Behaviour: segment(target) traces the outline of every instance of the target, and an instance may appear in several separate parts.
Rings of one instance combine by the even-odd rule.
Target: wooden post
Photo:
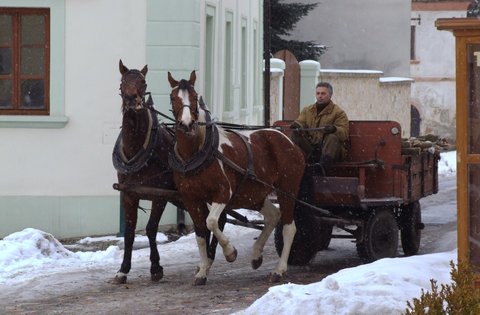
[[[438,30],[445,30],[452,31],[455,37],[456,61],[456,134],[457,156],[457,213],[458,261],[468,262],[475,267],[480,267],[480,133],[480,20],[476,18],[445,18],[437,19],[435,23]],[[480,278],[476,277],[475,286],[480,288]]]

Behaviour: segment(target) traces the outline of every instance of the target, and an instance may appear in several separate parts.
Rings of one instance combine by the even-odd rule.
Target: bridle
[[[175,119],[175,125],[177,129],[180,128],[180,122],[178,118],[179,112],[180,111],[186,108],[193,113],[196,118],[194,125],[195,126],[199,124],[198,122],[199,110],[198,94],[195,91],[193,102],[192,104],[185,104],[182,98],[177,95],[173,95],[175,90],[181,90],[194,91],[193,86],[189,84],[187,80],[181,80],[178,85],[173,88],[170,97],[170,101],[172,109],[173,114]],[[182,102],[182,106],[176,110],[173,105],[176,98],[180,98]],[[195,105],[195,109],[192,111],[192,105]]]
[[[122,99],[123,103],[123,109],[122,107],[124,113],[129,110],[136,110],[138,105],[140,105],[140,108],[152,108],[153,103],[150,92],[146,92],[147,86],[146,82],[145,77],[140,71],[135,69],[131,69],[126,72],[122,77],[120,87],[120,95]],[[126,86],[134,86],[137,90],[137,95],[127,95],[124,90]],[[137,79],[135,82],[130,82],[126,77],[134,75],[138,78],[140,76],[140,80]],[[144,99],[148,95],[147,101]]]

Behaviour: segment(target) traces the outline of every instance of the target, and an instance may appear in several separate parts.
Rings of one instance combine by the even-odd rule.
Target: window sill
[[[68,117],[64,116],[19,116],[10,115],[6,116],[0,116],[0,128],[34,128],[57,129],[64,128],[68,121]]]

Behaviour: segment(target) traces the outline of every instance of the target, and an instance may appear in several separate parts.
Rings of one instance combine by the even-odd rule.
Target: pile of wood
[[[438,154],[443,151],[451,150],[451,146],[446,139],[435,135],[428,134],[428,135],[416,137],[412,137],[408,139],[402,139],[402,154],[409,155],[420,155],[423,151],[427,151],[433,154]]]

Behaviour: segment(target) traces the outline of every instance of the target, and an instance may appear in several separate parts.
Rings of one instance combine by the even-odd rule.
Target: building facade
[[[456,138],[455,131],[456,95],[455,90],[455,38],[451,33],[438,31],[435,26],[435,21],[439,18],[465,17],[468,5],[472,1],[413,0],[411,14],[411,75],[415,82],[412,86],[412,107],[418,111],[421,119],[420,128],[420,133],[424,134],[433,133],[447,138],[450,142],[454,143]]]
[[[263,109],[261,105],[262,19],[262,1],[258,0],[108,0],[86,1],[46,0],[0,0],[0,143],[2,143],[0,187],[0,237],[28,227],[37,228],[51,233],[60,238],[117,233],[119,228],[119,194],[111,188],[117,179],[111,160],[112,151],[121,123],[118,62],[121,58],[127,67],[140,69],[148,63],[147,84],[158,110],[168,114],[170,108],[167,75],[168,70],[177,78],[187,77],[193,69],[197,71],[197,91],[204,96],[214,115],[222,120],[256,124],[262,121]],[[169,206],[162,219],[161,224],[175,223],[176,208]],[[148,214],[140,211],[138,229],[145,226]]]

